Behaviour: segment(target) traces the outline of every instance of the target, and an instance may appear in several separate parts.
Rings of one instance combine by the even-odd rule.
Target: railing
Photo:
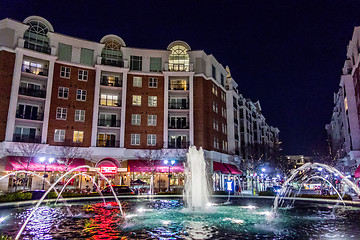
[[[111,81],[107,78],[103,77],[101,80],[100,84],[106,86],[121,87],[122,87],[122,82],[121,80],[117,80]]]
[[[120,145],[120,141],[116,140],[118,141],[114,140],[97,140],[97,147],[119,147]]]
[[[189,90],[189,84],[169,84],[169,90],[181,90],[185,91]]]
[[[44,53],[49,54],[51,53],[51,47],[49,46],[43,46],[37,45],[28,41],[25,41],[24,44],[24,48],[31,49],[31,50],[35,50],[35,51]]]
[[[43,119],[43,113],[38,113],[35,115],[33,114],[29,115],[24,113],[16,112],[16,118],[27,119],[33,120],[37,120],[42,121]]]
[[[121,107],[121,100],[117,100],[104,98],[100,98],[99,103],[102,106],[108,106]]]
[[[98,126],[114,127],[120,127],[120,120],[115,120],[103,119],[99,119],[98,122]]]
[[[188,141],[178,142],[170,142],[169,140],[168,147],[170,149],[185,149],[189,148],[190,143]]]
[[[103,57],[102,56],[101,64],[106,65],[121,67],[124,67],[124,61],[121,60],[107,59]]]
[[[189,109],[189,103],[187,102],[185,103],[169,103],[169,109]]]
[[[13,142],[21,142],[36,143],[40,143],[41,141],[41,136],[24,135],[20,134],[14,134],[13,137]]]
[[[22,72],[30,73],[42,76],[48,76],[48,69],[36,67],[35,66],[31,66],[23,64],[22,67]]]
[[[41,98],[45,98],[46,96],[46,91],[42,90],[39,90],[30,88],[20,87],[19,90],[19,94],[22,95],[37,97]]]
[[[179,124],[171,125],[170,122],[168,128],[171,129],[189,129],[189,127],[188,123],[184,125],[185,124]]]

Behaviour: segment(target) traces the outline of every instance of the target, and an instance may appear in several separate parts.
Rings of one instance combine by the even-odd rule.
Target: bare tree
[[[156,160],[161,160],[169,154],[165,149],[163,149],[161,145],[159,145],[151,149],[147,149],[139,151],[135,153],[135,157],[139,159],[139,160],[143,160],[150,169],[151,173],[151,182],[150,186],[151,194],[154,194],[154,178],[156,170]]]
[[[21,143],[19,142],[14,144],[9,148],[5,149],[6,155],[15,157],[15,160],[22,166],[25,171],[29,171],[30,165],[31,163],[34,159],[45,147],[45,145],[36,143]],[[25,190],[25,188],[28,184],[28,175],[29,174],[25,173],[24,183],[23,187]],[[22,160],[25,159],[25,161]],[[30,188],[31,190],[31,185]]]
[[[64,165],[65,167],[65,169],[66,173],[69,169],[69,168],[74,161],[75,159],[80,158],[85,158],[83,159],[89,158],[91,154],[90,150],[86,149],[84,149],[74,146],[57,146],[56,148],[56,152],[58,157],[57,162]]]

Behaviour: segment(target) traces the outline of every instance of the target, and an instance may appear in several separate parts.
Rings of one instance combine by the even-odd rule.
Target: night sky
[[[100,4],[92,4],[87,1],[0,1],[0,20],[7,17],[22,21],[28,16],[37,15],[44,17],[52,24],[56,32],[98,42],[106,34],[115,34],[121,37],[129,47],[157,49],[166,49],[169,43],[175,40],[182,40],[188,43],[193,50],[203,50],[208,54],[213,54],[219,62],[230,67],[233,78],[238,82],[240,92],[247,98],[260,101],[263,113],[268,123],[279,128],[284,154],[301,154],[310,155],[314,152],[326,153],[326,137],[325,124],[330,122],[333,105],[333,93],[337,91],[342,68],[346,57],[346,47],[352,36],[353,28],[360,25],[360,1],[341,0],[307,1],[296,0],[277,1],[273,0],[225,1],[118,1],[104,1]]]

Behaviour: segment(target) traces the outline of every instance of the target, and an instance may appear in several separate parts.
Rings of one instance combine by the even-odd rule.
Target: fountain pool
[[[279,208],[276,218],[272,212],[273,199],[267,199],[233,198],[230,205],[223,204],[227,198],[212,198],[213,205],[202,212],[189,211],[184,205],[182,199],[172,199],[123,199],[121,202],[126,215],[122,216],[116,202],[112,202],[111,206],[104,207],[102,202],[91,202],[73,203],[70,207],[74,216],[68,215],[64,206],[58,205],[42,205],[31,218],[22,235],[23,239],[66,239],[70,238],[103,239],[236,239],[356,239],[360,236],[360,207],[350,206],[336,206],[332,204],[321,204],[312,202],[296,201],[293,208]],[[15,236],[24,221],[31,212],[31,208],[0,209],[0,232],[6,235]]]

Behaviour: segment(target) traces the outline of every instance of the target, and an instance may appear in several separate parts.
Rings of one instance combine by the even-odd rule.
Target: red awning
[[[230,172],[225,166],[223,163],[221,163],[213,161],[213,171],[219,171],[225,174],[230,174]]]
[[[160,172],[169,172],[169,166],[164,164],[164,162],[159,160],[150,161],[144,160],[128,160],[128,172],[153,172],[151,171]],[[170,172],[184,172],[184,167],[182,163],[177,161],[176,162],[170,169]]]
[[[42,164],[38,158],[21,157],[13,156],[12,156],[7,158],[8,159],[8,163],[6,167],[6,171],[28,170],[29,171],[40,171],[40,172],[45,170],[45,166],[43,162]],[[49,164],[46,165],[46,171],[64,171],[66,170],[66,166],[64,164],[60,164],[56,162],[55,163]],[[73,161],[69,161],[70,163],[67,169],[68,171],[76,167],[86,165],[85,163],[85,159],[74,159]],[[77,170],[78,171],[87,171],[87,169],[86,168],[82,168]],[[29,167],[27,167],[27,166],[29,162]],[[29,161],[27,160],[30,159]]]
[[[355,178],[359,178],[360,176],[360,165],[359,165],[355,172],[354,176]]]
[[[231,173],[232,174],[242,174],[242,173],[235,165],[231,164],[224,163],[225,167],[229,169]]]

